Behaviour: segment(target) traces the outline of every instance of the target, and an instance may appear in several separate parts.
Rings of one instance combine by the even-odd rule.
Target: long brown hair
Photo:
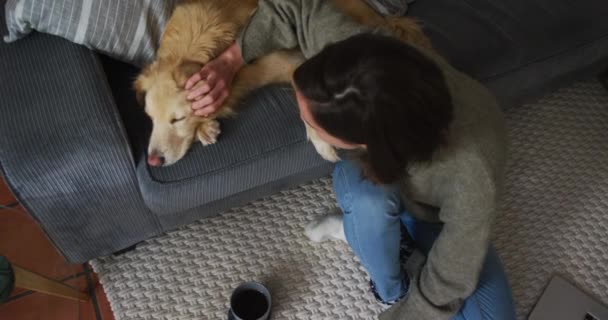
[[[309,102],[313,118],[328,133],[347,142],[366,145],[366,149],[358,152],[367,177],[378,183],[387,184],[393,183],[405,175],[410,163],[430,161],[434,153],[446,140],[446,135],[453,116],[452,101],[443,74],[436,64],[416,49],[393,38],[370,34],[361,34],[328,46],[317,55],[300,66],[294,73],[294,84]]]

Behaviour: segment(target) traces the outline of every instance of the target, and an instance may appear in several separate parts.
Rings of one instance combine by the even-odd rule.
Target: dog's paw
[[[341,214],[331,214],[322,217],[308,224],[305,229],[305,234],[307,238],[314,242],[323,242],[327,240],[340,240],[346,242],[346,237],[344,232],[343,223],[343,219]]]
[[[335,149],[330,145],[324,142],[320,141],[312,141],[315,148],[321,157],[326,160],[335,163],[341,160],[337,153]]]
[[[399,20],[400,18],[391,17],[387,17],[386,20],[387,26],[390,31],[392,31],[393,35],[400,39],[405,40],[408,34],[407,29],[403,26],[401,21]]]
[[[217,120],[211,120],[205,122],[200,125],[197,131],[197,137],[201,143],[205,146],[217,143],[217,138],[221,132],[220,125]]]
[[[324,159],[331,162],[337,162],[341,160],[337,153],[334,147],[319,138],[315,130],[310,127],[306,124],[305,125],[308,138],[313,144],[318,154]]]
[[[406,42],[410,42],[427,49],[432,49],[432,45],[429,38],[424,34],[420,25],[413,19],[406,17],[386,17],[386,27],[394,36],[402,41]]]

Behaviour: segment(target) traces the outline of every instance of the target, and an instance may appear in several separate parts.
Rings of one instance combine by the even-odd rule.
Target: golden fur
[[[231,89],[231,94],[222,107],[215,113],[206,118],[194,115],[191,109],[191,104],[186,98],[187,93],[184,88],[186,80],[234,42],[237,34],[255,11],[258,0],[186,0],[177,6],[168,22],[162,37],[156,60],[144,69],[134,84],[138,99],[152,120],[153,128],[148,150],[149,153],[162,154],[165,160],[164,165],[171,165],[183,157],[196,138],[205,145],[214,144],[220,132],[219,122],[215,119],[234,116],[237,103],[245,94],[259,87],[273,83],[290,82],[292,70],[304,59],[298,51],[279,51],[265,56],[246,66],[237,74]],[[342,10],[360,23],[388,29],[401,39],[430,49],[430,43],[414,20],[407,18],[384,18],[376,13],[361,0],[332,0]],[[333,148],[319,140],[312,129],[307,128],[308,134],[320,154],[327,159],[333,161],[338,159]]]

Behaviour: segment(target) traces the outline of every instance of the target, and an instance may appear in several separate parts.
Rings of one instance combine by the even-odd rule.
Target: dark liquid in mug
[[[265,296],[261,293],[257,291],[253,290],[246,290],[239,293],[233,297],[233,302],[232,306],[234,314],[240,318],[244,320],[256,320],[263,316],[266,312],[268,308],[268,303]]]

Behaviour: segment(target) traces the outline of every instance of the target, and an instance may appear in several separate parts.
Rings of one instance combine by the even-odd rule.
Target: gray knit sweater
[[[444,223],[444,228],[427,257],[417,253],[408,261],[407,268],[412,280],[412,286],[407,297],[381,315],[381,320],[394,320],[449,319],[459,310],[464,300],[475,290],[489,243],[491,227],[495,213],[502,177],[507,145],[503,117],[494,98],[481,84],[452,67],[437,55],[417,48],[438,64],[443,73],[454,104],[454,115],[447,146],[438,151],[431,162],[414,165],[409,169],[410,177],[402,182],[401,190],[406,208],[417,217],[424,220]],[[238,43],[247,62],[275,50],[300,47],[305,57],[309,58],[323,49],[327,44],[345,39],[357,33],[374,31],[355,23],[340,12],[328,0],[261,0],[257,12],[239,36]]]

